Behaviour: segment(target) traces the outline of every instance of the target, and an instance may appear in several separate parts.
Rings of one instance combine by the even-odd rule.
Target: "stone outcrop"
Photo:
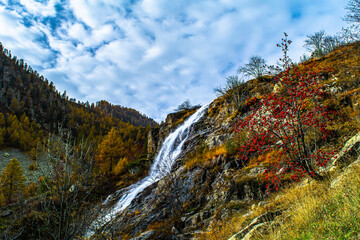
[[[345,143],[345,144],[341,151],[332,158],[332,165],[331,167],[335,166],[341,163],[344,158],[349,155],[353,154],[357,154],[358,151],[360,147],[360,132],[359,132]]]
[[[251,221],[251,223],[230,238],[228,239],[231,240],[245,240],[252,239],[256,232],[258,234],[268,229],[275,217],[280,215],[283,212],[280,210],[277,211],[273,212],[267,212],[257,217]]]
[[[147,137],[147,152],[150,154],[154,154],[156,153],[159,139],[159,130],[158,128],[154,128],[150,130]]]
[[[195,232],[210,225],[212,221],[229,216],[229,211],[224,205],[229,204],[235,204],[240,205],[263,199],[265,190],[263,183],[258,181],[254,173],[250,172],[248,177],[244,176],[239,177],[234,169],[240,169],[241,165],[237,161],[221,156],[214,157],[207,168],[196,167],[185,170],[182,164],[188,153],[195,151],[200,142],[204,143],[209,149],[226,143],[231,136],[229,129],[234,122],[233,116],[236,110],[225,101],[217,99],[209,105],[209,110],[193,127],[192,134],[184,145],[182,154],[177,160],[173,168],[173,172],[156,183],[147,188],[114,220],[104,226],[102,230],[112,237],[117,238],[120,229],[135,239],[162,239],[158,234],[165,231],[167,235],[165,239],[191,239]],[[151,130],[148,135],[148,151],[152,157],[156,154],[165,138],[180,124],[196,110],[170,114],[160,126]],[[121,196],[122,190],[114,195],[109,204],[115,203]],[[166,230],[161,228],[172,226]],[[157,228],[154,232],[154,224]]]
[[[159,127],[153,128],[149,131],[147,138],[148,142],[148,148],[147,146],[148,153],[152,155],[156,154],[159,150],[162,144],[165,139],[171,132],[175,130],[178,125],[180,124],[190,116],[197,110],[195,109],[191,109],[189,110],[185,110],[178,112],[169,114],[166,118],[165,122],[162,122]]]

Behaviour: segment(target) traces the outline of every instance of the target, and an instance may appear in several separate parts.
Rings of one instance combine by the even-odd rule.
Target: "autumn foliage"
[[[275,163],[269,169],[265,171],[266,179],[271,178],[274,182],[275,189],[280,179],[276,173],[294,171],[293,179],[297,180],[306,173],[313,178],[322,178],[315,169],[314,165],[324,167],[332,154],[322,150],[320,146],[329,137],[331,133],[327,126],[332,125],[332,119],[337,114],[321,104],[322,100],[326,97],[327,93],[325,87],[321,82],[323,75],[323,71],[308,71],[308,69],[300,70],[296,68],[290,72],[290,68],[286,70],[281,78],[275,77],[275,86],[274,91],[264,96],[259,101],[249,101],[248,104],[252,110],[251,114],[238,122],[235,129],[237,133],[244,131],[248,131],[248,141],[238,149],[238,158],[245,162],[249,160],[250,156],[256,154],[260,155],[260,162],[265,161],[266,153],[280,148],[280,154],[277,155]]]
[[[330,69],[313,70],[313,64],[294,68],[290,68],[290,64],[283,64],[286,66],[285,71],[274,77],[274,87],[273,91],[259,98],[254,97],[248,100],[247,104],[250,110],[250,114],[237,122],[235,129],[235,133],[246,132],[248,141],[237,149],[237,157],[244,163],[248,162],[252,156],[258,156],[259,162],[267,162],[268,153],[275,150],[279,153],[271,156],[273,159],[268,169],[264,172],[266,180],[272,183],[267,187],[273,186],[273,189],[277,190],[283,173],[293,172],[292,180],[298,180],[306,174],[313,178],[321,179],[318,169],[325,166],[333,152],[325,151],[322,147],[330,137],[331,133],[329,128],[333,123],[334,118],[337,114],[322,104],[322,103],[330,94],[322,80],[329,75]]]
[[[6,200],[6,202],[10,203],[13,200],[23,195],[25,188],[25,184],[26,178],[24,175],[24,170],[22,169],[18,160],[14,158],[9,162],[0,176],[0,195],[3,195]]]

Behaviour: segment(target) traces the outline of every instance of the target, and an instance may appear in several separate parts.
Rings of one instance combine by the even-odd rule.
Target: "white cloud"
[[[49,58],[50,51],[47,49],[45,49],[40,45],[36,43],[36,39],[43,36],[43,33],[38,29],[34,27],[28,28],[21,24],[22,16],[15,12],[10,12],[6,10],[4,6],[0,6],[0,40],[6,48],[12,51],[13,55],[24,59],[32,65],[42,66],[46,67],[46,62]]]
[[[88,40],[89,34],[85,29],[83,25],[79,23],[75,23],[75,24],[69,26],[68,29],[68,36],[73,38],[81,42],[84,42],[87,38]]]
[[[293,42],[289,52],[295,61],[306,51],[302,46],[306,36],[322,29],[333,34],[341,28],[346,0],[320,0],[315,2],[310,0],[275,0],[270,2],[259,0],[181,0],[177,1],[157,0],[127,1],[110,0],[106,1],[92,0],[69,0],[61,3],[69,19],[56,18],[56,0],[51,0],[44,3],[28,0],[20,0],[24,8],[13,7],[6,3],[7,8],[0,6],[0,41],[32,65],[42,66],[44,75],[56,84],[59,90],[66,90],[70,96],[85,101],[93,102],[104,99],[116,104],[134,108],[160,121],[181,102],[189,98],[193,104],[210,102],[215,96],[213,88],[224,83],[224,76],[234,73],[239,64],[246,64],[250,55],[260,55],[273,64],[282,53],[275,46],[283,36],[283,32],[288,32]],[[55,30],[40,21],[34,22],[30,28],[22,25],[24,17],[52,18],[58,24]],[[45,33],[50,49],[44,47],[38,39]],[[55,64],[47,64],[51,51],[58,53],[52,59]]]
[[[27,12],[28,12],[33,15],[39,15],[43,17],[52,16],[54,16],[56,13],[55,8],[55,4],[59,2],[60,1],[54,0],[50,0],[43,4],[37,1],[31,0],[20,0],[20,3],[26,8]]]
[[[145,61],[149,61],[158,57],[162,54],[163,51],[161,47],[159,46],[152,46],[151,48],[147,49],[145,54],[144,59]]]

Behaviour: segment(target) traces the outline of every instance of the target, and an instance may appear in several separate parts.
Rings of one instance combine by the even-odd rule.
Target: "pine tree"
[[[139,127],[136,137],[136,141],[135,139],[136,142],[140,142],[142,137],[141,130]]]
[[[6,129],[5,128],[1,128],[0,126],[0,148],[2,145],[3,147],[5,143]]]
[[[20,126],[18,126],[22,129],[19,129],[19,142],[20,148],[26,151],[31,149],[34,143],[30,133],[34,131],[31,128],[30,122],[28,118],[24,112],[20,119]]]
[[[10,107],[13,114],[18,114],[20,110],[20,108],[18,100],[15,98],[11,101]]]
[[[8,139],[10,146],[17,147],[19,146],[19,136],[20,138],[19,132],[20,128],[20,124],[16,116],[17,115],[10,115],[7,121],[8,127],[7,126],[7,131]]]
[[[108,134],[105,137],[101,143],[98,150],[99,153],[97,157],[97,161],[98,163],[101,167],[103,171],[111,173],[114,167],[123,155],[123,143],[118,133],[118,129],[112,128]]]
[[[9,162],[0,176],[0,184],[1,188],[0,190],[4,195],[7,201],[7,202],[11,202],[14,198],[22,195],[25,189],[25,184],[26,178],[24,175],[24,171],[21,167],[20,164],[17,159],[14,158]]]
[[[5,119],[4,115],[0,112],[0,146],[3,146],[5,142],[6,129],[5,128]]]
[[[5,125],[5,118],[3,114],[3,113],[0,112],[0,127],[4,127]]]

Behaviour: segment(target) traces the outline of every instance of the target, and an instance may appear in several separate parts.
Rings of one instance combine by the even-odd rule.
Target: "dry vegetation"
[[[203,150],[199,150],[185,162],[185,169],[191,169],[197,166],[207,167],[207,166],[211,165],[211,162],[220,156],[224,156],[224,158],[227,154],[227,151],[224,145],[222,145],[213,148],[209,150],[206,148],[201,149]]]
[[[302,187],[294,187],[283,192],[280,199],[279,205],[288,209],[288,211],[282,218],[282,224],[277,228],[271,229],[270,233],[259,237],[259,239],[359,239],[360,225],[360,175],[360,168],[356,167],[351,173],[347,175],[343,182],[335,188],[329,187],[331,180],[321,183],[313,181]]]
[[[266,200],[269,204],[264,207],[257,207],[241,206],[237,212],[226,219],[215,220],[210,226],[205,228],[204,232],[197,234],[196,239],[227,239],[248,225],[250,221],[263,213],[277,209],[283,209],[284,213],[271,226],[266,232],[259,232],[257,239],[360,239],[360,166],[348,174],[343,182],[335,188],[331,188],[330,185],[337,175],[328,175],[324,181],[304,180],[301,184],[295,183],[271,194]],[[360,111],[359,100],[360,70],[359,65],[360,43],[356,42],[340,48],[326,56],[315,60],[315,64],[311,71],[332,67],[330,75],[324,76],[323,82],[336,97],[327,99],[323,104],[331,109],[335,110],[340,114],[335,124],[330,127],[333,133],[332,138],[325,143],[324,148],[335,150],[339,150],[349,138],[360,131]],[[227,155],[232,155],[236,146],[246,141],[246,136],[238,136],[226,145]],[[254,154],[247,164],[241,171],[245,172],[259,166],[259,158],[264,159],[264,156]],[[199,153],[187,162],[188,168],[208,161]],[[265,161],[261,161],[261,166],[271,165],[278,152],[272,151],[265,156]],[[298,65],[299,69],[309,67],[311,61]],[[252,99],[259,98],[262,93],[254,91]],[[355,159],[348,159],[347,165]]]

